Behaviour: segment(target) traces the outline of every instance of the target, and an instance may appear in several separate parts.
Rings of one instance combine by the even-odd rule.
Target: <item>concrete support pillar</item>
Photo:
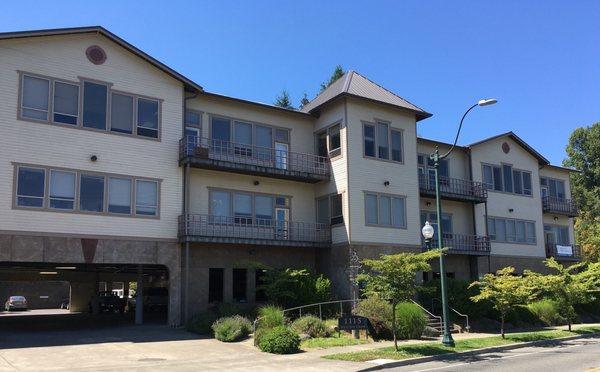
[[[94,285],[94,281],[89,281],[85,282],[70,282],[70,299],[69,312],[88,312],[90,303],[96,291]]]
[[[223,285],[224,287],[223,299],[225,303],[231,303],[233,300],[233,269],[231,268],[225,268],[224,271]]]
[[[135,324],[139,325],[143,324],[143,284],[144,286],[143,277],[143,269],[141,265],[139,265],[137,271],[137,288],[136,295],[135,318]]]

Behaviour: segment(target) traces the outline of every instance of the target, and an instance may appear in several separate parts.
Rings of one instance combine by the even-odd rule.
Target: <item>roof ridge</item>
[[[355,71],[352,71],[356,74],[382,89],[398,98],[415,107],[424,112],[425,112],[425,110],[415,104],[400,96],[386,88],[363,75]]]

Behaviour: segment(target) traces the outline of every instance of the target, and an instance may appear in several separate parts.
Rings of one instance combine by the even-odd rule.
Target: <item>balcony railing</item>
[[[331,230],[329,224],[292,221],[280,221],[272,219],[266,219],[247,217],[236,217],[195,214],[179,216],[179,237],[182,242],[190,242],[228,243],[289,246],[328,246],[331,242]]]
[[[542,198],[543,212],[559,214],[565,215],[570,217],[574,217],[578,215],[578,208],[575,202],[569,199],[560,198],[556,197],[546,196]]]
[[[479,202],[485,202],[487,198],[487,190],[482,183],[473,181],[447,177],[440,176],[440,194],[442,198],[451,200]],[[435,197],[435,179],[432,175],[426,174],[419,174],[419,184],[421,195],[424,196]]]
[[[448,248],[448,253],[451,254],[478,255],[489,255],[491,247],[490,244],[490,240],[488,236],[470,235],[455,234],[443,234],[442,244],[444,248]],[[435,250],[438,246],[438,242],[437,239],[433,239],[430,248]],[[425,244],[423,241],[423,247],[426,248]]]
[[[546,255],[548,258],[553,257],[558,260],[575,261],[581,260],[582,256],[582,252],[580,246],[576,245],[561,245],[553,243],[546,243]]]
[[[329,158],[312,154],[291,152],[286,150],[237,143],[215,139],[186,135],[179,143],[180,164],[188,162],[191,166],[207,169],[224,170],[242,173],[314,183],[325,180],[329,180],[331,173]]]

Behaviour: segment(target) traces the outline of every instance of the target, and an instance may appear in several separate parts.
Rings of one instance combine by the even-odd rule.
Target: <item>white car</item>
[[[6,311],[19,310],[26,310],[28,309],[27,302],[26,298],[23,296],[10,296],[6,302],[4,307]]]

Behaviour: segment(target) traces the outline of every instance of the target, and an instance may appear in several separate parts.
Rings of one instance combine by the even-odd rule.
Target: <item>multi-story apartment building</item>
[[[348,296],[351,261],[383,254],[424,249],[420,231],[424,221],[436,222],[429,155],[436,145],[445,150],[450,145],[417,137],[417,124],[432,115],[357,73],[348,72],[298,112],[212,93],[102,28],[92,27],[0,34],[0,208],[0,280],[38,280],[49,276],[71,282],[71,309],[83,309],[96,295],[98,282],[139,281],[138,286],[162,286],[169,290],[169,323],[178,324],[181,319],[218,302],[256,303],[263,299],[255,284],[268,268],[303,267],[329,275],[339,296]],[[550,255],[567,260],[578,259],[571,218],[578,212],[569,199],[569,169],[554,166],[511,131],[456,150],[441,166],[444,244],[449,247],[447,275],[468,279],[507,265],[542,270],[542,260]],[[435,263],[432,273],[423,273],[423,280],[437,276]]]

